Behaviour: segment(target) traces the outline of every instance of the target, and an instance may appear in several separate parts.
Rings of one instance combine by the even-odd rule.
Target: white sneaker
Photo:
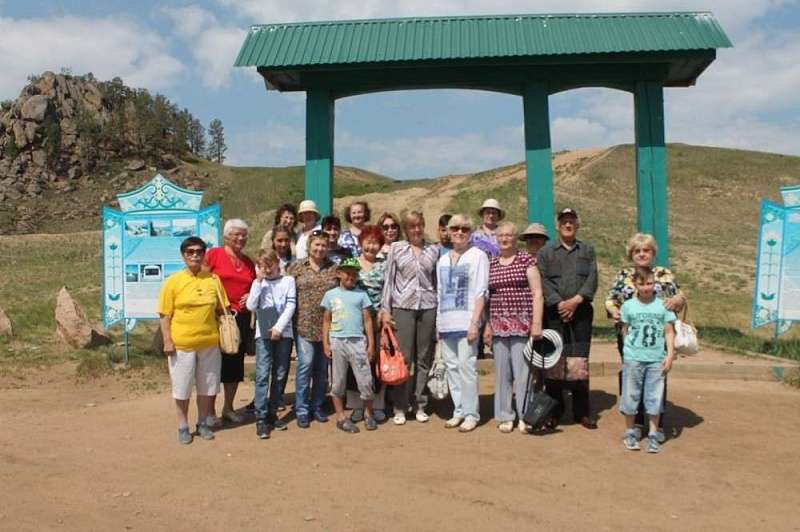
[[[519,432],[525,434],[529,433],[530,429],[531,429],[530,425],[529,425],[522,420],[519,420],[518,424],[518,428]]]
[[[464,420],[464,418],[455,416],[451,418],[445,423],[445,428],[454,428],[459,426]]]
[[[458,431],[464,433],[469,432],[473,430],[477,427],[477,420],[471,417],[467,417],[464,421],[460,426]],[[512,431],[513,429],[513,423],[512,425]]]
[[[393,418],[393,423],[396,425],[404,425],[406,422],[406,416],[404,412],[400,411],[396,412]]]
[[[415,417],[417,422],[424,423],[428,421],[429,421],[430,417],[427,413],[423,412],[425,411],[421,409],[417,411]]]
[[[502,433],[509,433],[513,432],[514,426],[514,425],[513,421],[504,421],[506,422],[499,423],[498,426],[498,430]]]

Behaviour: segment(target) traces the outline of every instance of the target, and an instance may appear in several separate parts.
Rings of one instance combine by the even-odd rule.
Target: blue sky
[[[0,0],[0,99],[16,98],[28,74],[70,67],[76,74],[91,71],[101,80],[119,76],[128,84],[161,92],[205,122],[219,117],[225,126],[230,164],[280,166],[304,163],[304,95],[268,92],[254,71],[230,66],[250,24],[289,21],[493,13],[689,10],[712,10],[736,46],[722,51],[694,88],[666,90],[667,141],[742,148],[800,155],[800,0],[540,0],[534,3],[527,0],[361,0],[357,1],[287,0],[121,1],[117,0]],[[518,97],[473,91],[414,91],[365,95],[336,102],[336,163],[358,166],[398,178],[425,177],[476,171],[520,161],[523,157],[522,106]],[[605,146],[633,141],[632,99],[627,93],[603,89],[581,89],[550,98],[552,143],[555,150]]]

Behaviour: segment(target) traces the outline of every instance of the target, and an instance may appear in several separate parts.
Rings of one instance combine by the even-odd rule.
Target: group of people
[[[437,350],[445,367],[453,413],[443,426],[463,432],[473,431],[480,422],[477,359],[482,346],[490,346],[495,366],[494,415],[499,432],[531,431],[523,419],[531,377],[524,351],[530,340],[542,340],[544,328],[556,331],[562,337],[562,357],[544,373],[544,389],[559,404],[543,428],[553,430],[563,417],[564,392],[571,391],[573,420],[589,430],[597,428],[589,402],[589,358],[598,270],[593,246],[577,238],[581,220],[571,207],[557,214],[557,235],[551,240],[544,225],[533,223],[520,233],[496,200],[488,199],[479,208],[477,226],[468,214],[442,215],[438,221],[438,243],[426,239],[424,215],[417,211],[382,214],[374,225],[368,203],[356,201],[344,208],[345,230],[338,216],[322,216],[313,201],[282,205],[276,212],[274,225],[264,236],[255,262],[244,253],[249,229],[244,220],[230,219],[223,228],[223,246],[207,250],[204,240],[190,236],[180,246],[186,269],[169,277],[162,286],[158,308],[178,418],[178,441],[189,444],[195,435],[210,440],[220,422],[242,423],[244,417],[233,407],[238,385],[243,380],[245,353],[256,355],[254,411],[258,438],[269,438],[274,430],[287,430],[286,416],[281,417],[293,346],[297,355],[293,412],[298,428],[329,421],[324,402],[330,390],[337,429],[350,433],[376,429],[382,421],[404,426],[410,414],[420,424],[430,421],[428,378]],[[625,446],[633,450],[648,429],[648,450],[656,452],[663,439],[662,415],[666,394],[665,376],[674,357],[670,324],[686,301],[669,269],[652,267],[657,245],[650,235],[636,234],[627,245],[632,266],[621,269],[604,303],[609,316],[618,324],[620,354],[624,359],[620,409],[626,416]],[[394,332],[409,376],[402,384],[387,387],[375,375],[381,334]],[[235,313],[241,340],[238,354],[220,354],[216,316],[228,309]],[[189,429],[188,408],[193,382],[197,391],[198,422],[194,435]],[[221,387],[224,397],[220,417],[214,405]],[[647,428],[637,414],[649,416]]]

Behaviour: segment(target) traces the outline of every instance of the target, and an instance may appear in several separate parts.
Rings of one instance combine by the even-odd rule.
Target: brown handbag
[[[385,385],[395,386],[403,383],[410,377],[405,363],[404,356],[399,347],[399,345],[393,330],[390,326],[385,325],[382,329],[381,334],[379,362],[377,368],[378,377]]]
[[[223,314],[217,316],[219,331],[219,344],[221,352],[226,354],[233,355],[238,354],[241,339],[239,329],[236,320],[236,312],[231,313],[225,305],[218,288],[217,287],[216,292],[219,302],[223,309]]]

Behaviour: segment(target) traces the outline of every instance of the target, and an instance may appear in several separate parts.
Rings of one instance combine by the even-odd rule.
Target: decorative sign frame
[[[795,321],[800,321],[800,185],[780,188],[783,201],[783,205],[766,200],[761,201],[759,241],[756,259],[756,273],[752,312],[752,327],[755,328],[775,323],[775,336],[785,333]]]
[[[220,207],[218,202],[202,210],[203,192],[182,189],[159,174],[140,188],[130,192],[117,194],[120,210],[102,206],[103,248],[103,325],[107,328],[124,319],[126,335],[135,327],[137,320],[158,319],[156,308],[161,285],[165,278],[185,267],[178,247],[187,236],[200,236],[210,248],[218,246],[221,240]]]

